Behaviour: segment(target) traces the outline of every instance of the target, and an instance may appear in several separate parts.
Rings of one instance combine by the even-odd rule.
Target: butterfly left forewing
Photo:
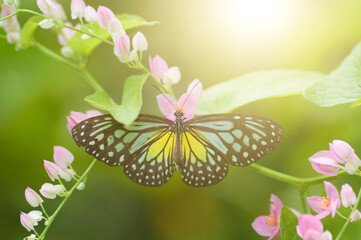
[[[210,145],[208,146],[218,152],[227,163],[237,166],[246,166],[260,159],[270,151],[274,150],[277,146],[282,136],[283,132],[282,128],[275,122],[266,118],[248,114],[242,114],[231,113],[227,114],[216,114],[200,116],[192,119],[188,122],[188,128],[196,132],[199,138],[202,139]]]

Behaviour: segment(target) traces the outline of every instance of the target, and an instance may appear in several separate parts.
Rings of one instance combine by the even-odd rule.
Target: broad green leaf
[[[96,38],[81,39],[82,33],[76,32],[73,37],[69,40],[68,45],[72,47],[76,51],[84,55],[89,55],[102,41]],[[148,22],[142,18],[136,15],[125,14],[121,14],[116,16],[122,23],[124,31],[141,26],[150,26],[155,24],[158,22],[152,21],[153,22]],[[85,25],[81,27],[81,30],[86,31],[91,30],[95,34],[102,38],[106,39],[110,37],[110,35],[107,30],[108,29],[104,30],[100,28],[97,22],[93,22]]]
[[[296,215],[289,209],[283,206],[281,210],[280,223],[281,236],[282,240],[301,240],[301,239],[298,235],[296,229],[297,224],[298,226],[298,219]]]
[[[261,71],[247,74],[213,86],[205,90],[203,94],[203,97],[198,108],[197,114],[205,114],[229,112],[245,104],[258,100],[271,97],[292,95],[296,94],[300,94],[309,86],[324,76],[322,73],[296,70],[272,70],[270,71]]]
[[[32,16],[34,17],[30,17],[24,25],[21,31],[21,36],[20,47],[25,49],[26,48],[30,47],[33,41],[34,41],[34,37],[35,31],[39,25],[39,22],[45,19],[39,16]]]
[[[356,101],[361,98],[361,41],[344,60],[339,67],[323,78],[319,81],[310,86],[304,93],[304,97],[318,105],[326,107],[333,106],[337,104],[352,102]]]
[[[90,104],[97,108],[104,110],[108,110],[114,107],[116,107],[116,104],[114,103],[113,102],[105,91],[99,91],[91,95],[86,97],[85,100],[86,101]]]
[[[122,123],[127,126],[131,125],[133,121],[137,118],[141,109],[142,103],[142,88],[147,79],[149,74],[143,74],[141,75],[131,76],[126,79],[123,92],[122,99],[122,104],[118,106],[112,107],[109,110],[112,115],[118,122]]]

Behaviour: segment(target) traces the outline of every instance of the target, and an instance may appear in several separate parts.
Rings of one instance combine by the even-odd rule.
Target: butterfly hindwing
[[[275,149],[281,139],[283,132],[282,128],[276,123],[266,118],[248,114],[237,114],[229,113],[227,114],[213,114],[196,117],[188,121],[188,128],[198,133],[198,138],[202,138],[204,142],[208,143],[208,147],[219,153],[224,160],[231,165],[240,166],[246,166],[258,160],[268,153],[267,152]]]
[[[139,153],[147,146],[147,142],[152,139],[160,133],[167,130],[172,121],[160,117],[149,115],[140,115],[134,123],[134,124],[127,128],[112,118],[111,115],[101,115],[84,120],[75,126],[72,131],[73,137],[77,145],[84,147],[87,153],[110,166],[123,166],[139,157]]]
[[[182,180],[188,185],[195,187],[202,187],[216,184],[217,183],[224,179],[228,172],[228,165],[226,161],[216,152],[208,146],[207,142],[197,137],[194,131],[189,132],[187,131],[183,133],[180,139],[181,143],[180,145],[182,150],[182,159],[176,162],[178,170],[182,173]]]

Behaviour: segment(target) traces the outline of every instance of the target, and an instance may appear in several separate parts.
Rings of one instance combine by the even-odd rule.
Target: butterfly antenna
[[[154,85],[152,86],[155,87],[164,97],[174,108],[175,110],[176,108],[176,107],[168,98],[162,91],[161,89]]]
[[[183,103],[181,107],[183,110],[184,105],[188,99],[194,89],[200,82],[197,82],[192,88],[189,93],[189,94]]]

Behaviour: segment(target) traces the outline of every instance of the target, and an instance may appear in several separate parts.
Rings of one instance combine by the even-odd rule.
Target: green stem
[[[49,216],[45,210],[45,208],[44,208],[42,203],[40,203],[40,206],[43,212],[47,218],[48,220],[49,218]]]
[[[16,12],[14,13],[2,18],[0,18],[0,22],[4,20],[8,19],[18,14],[20,12]]]
[[[319,176],[315,177],[305,178],[296,177],[276,171],[262,166],[255,163],[252,164],[247,167],[269,177],[273,178],[277,180],[289,183],[296,185],[302,185],[306,186],[319,183],[324,181],[328,181],[334,179],[338,176],[346,175],[347,174],[344,170],[339,171],[338,175],[336,176]]]
[[[335,240],[340,240],[343,234],[351,220],[352,213],[356,210],[359,203],[360,203],[361,197],[361,189],[360,189],[358,194],[357,201],[352,210],[349,216],[343,226],[336,238]]]
[[[0,19],[0,21],[1,21],[12,16],[16,15],[19,13],[24,13],[22,12],[29,13],[42,17],[46,19],[51,19],[54,23],[60,27],[64,28],[68,28],[83,34],[86,34],[94,38],[96,38],[108,44],[113,45],[114,45],[113,42],[112,42],[97,35],[93,33],[86,31],[81,30],[71,26],[69,26],[52,18],[46,16],[42,14],[35,11],[30,10],[26,9],[18,9],[15,13],[4,18]]]
[[[309,213],[309,210],[307,206],[308,206],[307,201],[307,191],[308,187],[305,185],[301,184],[299,187],[299,191],[301,200],[302,208],[304,213]]]
[[[73,192],[76,188],[82,181],[87,175],[97,161],[95,158],[93,161],[86,170],[80,178],[73,186],[69,191],[67,196],[66,196],[58,207],[53,214],[48,220],[48,226],[47,224],[40,236],[39,239],[42,240],[44,239],[47,232],[57,215],[63,207]]]

